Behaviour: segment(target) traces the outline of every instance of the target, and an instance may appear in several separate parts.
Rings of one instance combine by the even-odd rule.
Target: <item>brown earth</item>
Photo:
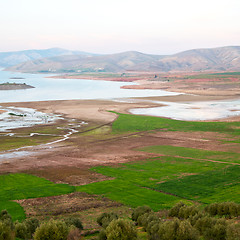
[[[151,100],[180,102],[185,101],[199,101],[218,100],[226,98],[232,98],[232,95],[225,96],[211,95],[203,95],[199,96],[187,95],[179,95],[177,96],[138,98],[127,102],[100,100],[80,100],[58,101],[29,102],[23,103],[2,103],[1,106],[29,107],[43,112],[50,113],[61,114],[67,119],[76,119],[88,122],[78,133],[72,135],[67,141],[52,145],[51,148],[40,146],[28,148],[28,151],[33,152],[32,155],[5,160],[1,165],[0,174],[15,172],[21,172],[33,174],[37,176],[43,177],[57,183],[68,183],[74,185],[80,185],[105,180],[110,178],[94,172],[90,171],[90,167],[102,165],[114,165],[126,162],[146,159],[159,156],[159,154],[154,154],[145,152],[137,151],[138,148],[154,145],[168,145],[197,148],[207,150],[230,151],[240,152],[239,146],[234,143],[223,144],[222,140],[229,140],[234,138],[226,135],[204,132],[168,132],[163,129],[152,131],[142,132],[131,134],[123,134],[119,135],[111,133],[111,124],[118,116],[110,111],[126,113],[129,108],[162,106],[156,103],[152,103]],[[92,217],[95,211],[100,214],[118,206],[113,203],[109,200],[97,202],[93,195],[89,201],[89,196],[78,193],[73,194],[55,197],[37,199],[21,200],[21,204],[27,212],[28,216],[35,216],[42,218],[47,217],[51,208],[57,216],[59,216],[71,214],[71,209],[79,208],[79,213],[88,211]],[[239,121],[240,117],[236,117],[231,119],[224,119],[227,121],[232,120]],[[91,225],[92,223],[87,222],[89,228],[96,228]],[[86,206],[86,210],[81,210],[84,206]],[[55,128],[60,123],[55,123]],[[66,213],[62,213],[65,208]],[[96,204],[96,208],[92,207]]]

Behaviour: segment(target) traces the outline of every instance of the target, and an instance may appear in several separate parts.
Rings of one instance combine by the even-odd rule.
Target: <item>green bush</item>
[[[106,232],[104,228],[103,230],[101,230],[98,236],[98,240],[107,240]]]
[[[205,217],[209,217],[206,213],[200,212],[199,213],[189,217],[188,219],[192,226],[194,226],[196,224],[197,220],[199,220],[201,218]]]
[[[225,238],[228,240],[233,240],[240,239],[240,223],[234,224],[236,223],[231,223],[233,224],[229,224],[227,227],[226,234],[227,237]]]
[[[14,240],[15,238],[14,232],[9,225],[7,225],[2,221],[0,221],[0,240]]]
[[[28,220],[27,218],[24,222],[27,228],[28,236],[30,236],[30,238],[32,238],[34,233],[35,233],[36,230],[39,226],[39,220],[35,218],[29,218]]]
[[[188,219],[190,217],[195,215],[199,213],[199,209],[195,206],[184,206],[180,208],[179,211],[178,216],[175,216],[179,218]]]
[[[156,214],[157,213],[151,212],[147,212],[149,213],[146,213],[142,215],[139,216],[137,220],[137,224],[140,226],[141,226],[146,230],[149,224],[153,221],[160,221]]]
[[[191,226],[190,222],[187,220],[180,221],[179,219],[175,219],[171,221],[167,221],[159,225],[158,235],[158,239],[165,240],[195,240],[199,239],[199,234],[197,230]]]
[[[17,221],[15,223],[15,235],[17,238],[24,239],[29,239],[32,237],[28,234],[28,230],[27,227],[25,223],[21,223]]]
[[[207,229],[204,233],[203,235],[205,240],[213,240],[211,239],[218,240],[225,240],[226,238],[226,223],[225,223],[221,221],[217,221],[217,223],[213,226],[212,227]]]
[[[111,221],[118,219],[118,215],[116,213],[110,212],[112,213],[102,213],[97,219],[97,223],[104,228],[105,228],[109,225]]]
[[[161,224],[160,221],[153,221],[149,224],[148,224],[147,228],[147,232],[150,240],[160,240],[158,233],[160,224]]]
[[[140,206],[136,208],[135,208],[132,213],[132,220],[137,222],[138,218],[139,217],[144,214],[147,213],[153,212],[152,211],[152,209],[150,207],[146,206]]]
[[[170,209],[169,214],[170,217],[178,217],[179,215],[180,209],[184,207],[186,207],[186,205],[182,202],[177,203],[174,207],[173,207]]]
[[[118,219],[117,220],[113,220],[108,226],[106,229],[106,232],[107,240],[136,240],[137,238],[137,232],[132,222],[126,220]]]
[[[50,221],[42,224],[37,228],[35,233],[34,236],[34,240],[67,240],[68,232],[69,234],[69,229],[65,223],[61,221],[56,221],[52,220]]]
[[[2,210],[0,214],[0,221],[4,222],[4,224],[8,226],[9,226],[13,231],[14,227],[13,221],[11,215],[6,211],[8,210]]]
[[[212,216],[217,216],[215,215],[223,216],[236,217],[240,215],[240,204],[235,203],[231,202],[225,202],[221,203],[214,203],[207,206],[204,210],[210,214]]]
[[[64,221],[68,227],[73,226],[74,226],[80,230],[80,231],[83,230],[83,226],[81,220],[79,218],[75,217],[70,217],[65,219],[64,220]]]

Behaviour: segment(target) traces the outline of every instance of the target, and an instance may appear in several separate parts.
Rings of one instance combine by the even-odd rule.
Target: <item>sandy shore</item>
[[[73,118],[80,119],[86,121],[91,121],[101,123],[105,123],[114,121],[118,115],[108,111],[114,111],[122,113],[127,113],[127,110],[131,108],[144,107],[150,107],[161,106],[161,104],[156,104],[149,102],[141,101],[135,102],[122,102],[103,100],[61,100],[59,101],[48,101],[34,102],[12,103],[3,103],[0,105],[5,106],[25,107],[32,108],[47,113],[60,114],[65,117],[69,118]]]

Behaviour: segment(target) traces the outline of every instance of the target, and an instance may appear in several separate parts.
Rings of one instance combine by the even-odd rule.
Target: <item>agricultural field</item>
[[[116,113],[119,117],[113,123],[92,128],[88,126],[85,131],[75,133],[67,145],[70,149],[61,153],[69,158],[58,158],[59,164],[58,168],[51,166],[39,168],[23,169],[20,173],[4,174],[0,175],[0,210],[7,209],[15,220],[22,220],[26,217],[34,216],[42,220],[53,218],[60,219],[66,216],[79,216],[88,230],[97,229],[96,219],[101,213],[114,211],[129,219],[133,207],[148,205],[155,211],[165,211],[181,201],[188,205],[196,204],[202,206],[215,202],[231,201],[239,203],[239,191],[240,153],[239,148],[240,122],[188,122],[155,117],[139,116]],[[75,161],[84,155],[84,157],[101,158],[112,157],[111,162],[98,162],[93,165],[89,163],[80,165],[71,165],[66,160],[74,157]],[[59,129],[45,127],[38,131],[58,133]],[[125,159],[117,162],[113,156],[119,156]],[[90,144],[92,148],[86,148]],[[77,150],[71,150],[76,146]],[[124,151],[127,155],[122,155]],[[36,159],[41,161],[41,157]]]

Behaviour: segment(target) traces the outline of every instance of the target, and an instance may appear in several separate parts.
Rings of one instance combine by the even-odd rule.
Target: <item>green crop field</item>
[[[162,154],[170,156],[177,156],[191,158],[199,159],[203,159],[217,161],[227,162],[240,163],[240,153],[230,152],[214,151],[210,151],[192,148],[179,147],[164,145],[160,145],[162,146],[153,146],[147,147],[140,149],[140,150],[149,152]]]
[[[21,220],[25,218],[25,214],[21,206],[17,203],[11,200],[16,200],[32,198],[52,196],[56,195],[65,194],[75,191],[75,187],[64,184],[55,184],[45,179],[30,175],[26,174],[10,174],[6,175],[0,175],[0,210],[7,209],[12,216],[14,220],[18,219]]]
[[[172,207],[179,200],[199,201],[199,203],[209,203],[213,201],[231,201],[240,202],[238,194],[240,189],[239,178],[240,166],[230,166],[224,163],[219,163],[204,161],[200,161],[196,159],[184,159],[176,157],[167,157],[163,156],[154,159],[150,159],[143,162],[138,162],[126,164],[122,164],[118,167],[97,167],[92,170],[116,179],[109,181],[105,181],[77,187],[77,191],[83,191],[94,194],[101,194],[105,196],[131,206],[148,205],[155,210]]]
[[[118,167],[95,167],[92,170],[115,179],[110,181],[105,181],[77,187],[77,191],[84,191],[88,193],[101,194],[110,198],[131,206],[148,205],[155,210],[171,207],[175,202],[180,200],[191,201],[197,201],[204,204],[213,202],[230,201],[240,202],[238,194],[240,189],[239,181],[240,165],[231,165],[235,163],[240,163],[240,154],[233,152],[210,151],[192,148],[188,148],[169,146],[151,146],[139,150],[163,154],[164,156],[144,161],[119,165]],[[112,128],[114,134],[156,130],[167,131],[179,131],[192,132],[197,131],[221,133],[225,134],[231,139],[222,141],[222,144],[235,138],[235,142],[239,141],[240,131],[240,122],[189,122],[153,117],[119,114],[118,118],[113,124]]]
[[[240,122],[203,122],[183,121],[168,119],[156,117],[144,116],[137,115],[121,114],[117,114],[119,115],[118,119],[114,122],[112,126],[113,130],[113,133],[121,133],[130,132],[147,131],[161,129],[167,131],[178,131],[189,132],[193,131],[212,132],[231,134],[231,135],[240,136]]]

